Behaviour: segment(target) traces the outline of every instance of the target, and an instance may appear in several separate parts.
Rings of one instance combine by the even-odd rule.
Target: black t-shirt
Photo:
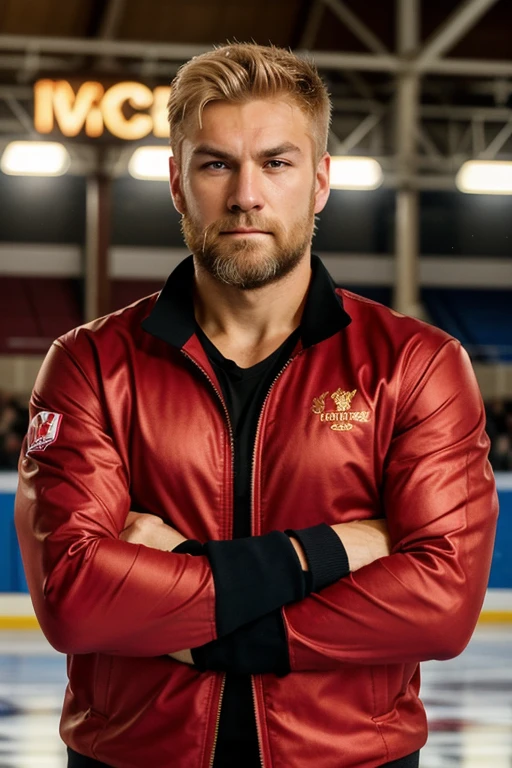
[[[299,337],[299,328],[270,356],[250,368],[242,369],[234,361],[224,358],[198,326],[197,334],[216,373],[229,414],[234,441],[234,480],[233,491],[234,497],[233,538],[251,536],[251,479],[254,443],[259,416],[265,399],[274,380],[291,356]],[[214,768],[239,768],[242,761],[245,768],[261,768],[255,718],[251,680],[250,676],[227,674],[221,708],[221,714],[215,754]]]

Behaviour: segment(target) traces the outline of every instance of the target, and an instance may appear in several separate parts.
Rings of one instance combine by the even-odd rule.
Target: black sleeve
[[[290,671],[287,642],[280,608],[250,623],[224,637],[191,650],[194,664],[200,671],[212,670],[242,674],[262,674],[271,672],[283,677]]]
[[[301,600],[308,594],[299,559],[289,538],[285,533],[275,531],[262,536],[222,541],[211,541],[204,545],[204,550],[211,564],[216,592],[216,620],[218,637],[222,637],[247,624],[287,604]]]
[[[191,651],[194,663],[201,671],[212,670],[250,674],[274,673],[281,676],[287,674],[290,670],[287,641],[281,611],[277,609],[223,637]],[[304,590],[306,594],[321,589],[335,582],[350,572],[346,551],[336,533],[326,523],[297,531],[288,531],[289,535],[294,536],[299,540],[305,551],[311,572],[302,572],[305,581]]]
[[[333,529],[325,523],[298,530],[287,530],[286,533],[300,542],[305,554],[312,580],[310,592],[316,592],[332,584],[350,573],[348,557],[344,545]]]

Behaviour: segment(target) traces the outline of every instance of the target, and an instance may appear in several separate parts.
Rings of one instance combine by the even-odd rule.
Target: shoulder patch
[[[62,414],[46,411],[42,411],[35,415],[29,426],[27,438],[27,445],[28,443],[27,453],[33,451],[43,451],[52,443],[57,439],[62,418]]]

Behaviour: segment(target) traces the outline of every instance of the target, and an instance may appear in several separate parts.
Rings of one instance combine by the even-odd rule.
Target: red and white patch
[[[54,412],[42,411],[37,414],[31,421],[28,431],[27,442],[28,444],[27,453],[33,451],[43,451],[52,443],[56,440],[59,432],[62,415]]]

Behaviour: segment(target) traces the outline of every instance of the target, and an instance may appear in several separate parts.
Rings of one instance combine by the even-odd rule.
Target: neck
[[[310,256],[309,251],[293,271],[278,281],[258,289],[247,291],[222,284],[195,263],[195,280],[194,303],[196,320],[205,333],[223,354],[244,367],[254,364],[272,353],[300,324],[311,276]]]

